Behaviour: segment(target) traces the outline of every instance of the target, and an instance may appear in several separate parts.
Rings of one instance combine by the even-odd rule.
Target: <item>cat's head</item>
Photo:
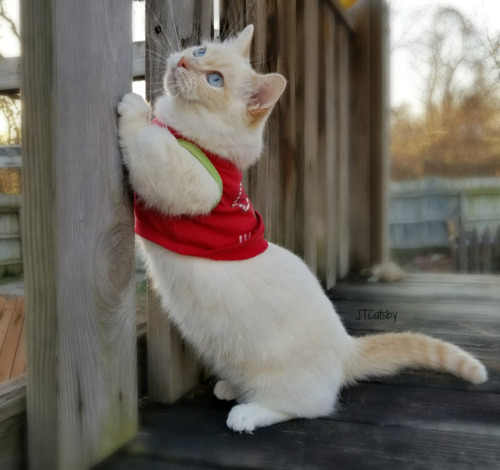
[[[236,37],[220,43],[210,41],[174,54],[168,59],[165,83],[169,98],[162,98],[157,105],[156,114],[189,138],[195,141],[201,146],[232,160],[243,169],[254,163],[261,153],[262,147],[262,135],[265,122],[275,104],[286,87],[286,80],[280,74],[258,74],[252,69],[249,58],[254,26],[249,25]]]

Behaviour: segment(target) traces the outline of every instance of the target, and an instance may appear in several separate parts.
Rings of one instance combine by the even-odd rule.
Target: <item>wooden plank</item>
[[[478,232],[475,226],[472,231],[471,244],[471,262],[472,268],[471,272],[474,274],[479,274],[479,266],[480,262],[479,255],[480,252]]]
[[[354,26],[351,18],[349,14],[344,7],[340,4],[339,0],[326,0],[325,4],[329,6],[329,7],[334,13],[340,23],[342,23],[342,27],[346,29],[349,34],[354,34]]]
[[[371,0],[369,5],[370,11],[370,81],[369,85],[371,126],[369,163],[370,167],[370,211],[372,215],[370,227],[371,256],[370,265],[389,261],[389,176],[390,166],[389,143],[390,102],[389,89],[389,64],[390,56],[389,33],[389,18],[388,7],[384,0]]]
[[[17,470],[27,468],[26,457],[26,374],[10,380],[0,384],[0,468],[7,470]]]
[[[10,57],[8,58],[0,58],[0,91],[5,93],[19,93],[21,77],[20,76],[21,60],[19,57]],[[145,41],[137,41],[133,43],[133,76],[134,80],[140,80],[144,79],[145,73]]]
[[[324,117],[325,137],[325,146],[324,150],[325,166],[324,171],[326,188],[324,196],[325,210],[325,226],[326,248],[324,256],[326,265],[324,278],[326,288],[329,289],[335,285],[337,277],[337,247],[338,243],[337,234],[338,215],[337,208],[337,162],[340,154],[336,151],[336,141],[340,138],[338,125],[339,121],[336,112],[340,91],[335,69],[338,47],[335,42],[337,26],[331,14],[325,9],[323,18],[325,31],[323,42],[325,49],[325,55],[323,61],[325,69],[324,74],[325,113]]]
[[[171,53],[199,43],[202,38],[209,39],[212,35],[212,21],[213,4],[211,0],[146,0],[146,7],[146,84],[146,95],[149,102],[153,103],[157,97],[163,93],[163,78],[165,71],[167,58]]]
[[[480,306],[484,304],[500,305],[500,276],[471,276],[455,275],[439,277],[440,276],[429,276],[428,282],[424,281],[427,275],[414,274],[402,281],[394,283],[343,282],[328,293],[332,300],[342,299],[371,300],[399,300],[416,303],[434,301],[441,303],[466,303]]]
[[[318,113],[319,79],[318,75],[319,59],[319,39],[318,30],[319,14],[317,1],[307,1],[304,6],[304,50],[308,52],[304,54],[304,122],[303,126],[304,140],[304,186],[303,190],[304,218],[303,242],[304,248],[304,260],[315,274],[317,270],[317,233],[318,221],[317,198],[318,162]]]
[[[489,368],[490,378],[485,384],[473,385],[446,374],[417,371],[405,372],[392,377],[362,383],[342,390],[337,411],[331,417],[312,420],[296,420],[257,430],[253,435],[239,435],[226,428],[225,420],[232,404],[216,400],[212,393],[213,380],[198,388],[172,407],[145,409],[145,424],[139,436],[121,451],[118,462],[142,460],[143,466],[164,463],[167,469],[171,463],[215,468],[230,467],[268,469],[304,468],[309,469],[340,468],[475,468],[486,469],[493,468],[500,457],[500,365],[498,353],[499,318],[496,301],[487,299],[475,318],[468,316],[467,309],[475,304],[462,306],[462,299],[458,295],[454,305],[448,304],[443,311],[439,300],[426,304],[394,300],[407,306],[405,325],[395,324],[397,329],[409,326],[434,332],[439,337],[452,341],[476,354]],[[354,324],[359,302],[355,297],[348,301],[341,301],[344,321],[354,334],[393,330],[393,326],[380,321]],[[387,296],[387,305],[394,305],[387,293],[379,297],[372,288],[385,290],[386,284],[369,284],[372,298]],[[451,284],[441,282],[441,288],[446,290]],[[363,293],[366,284],[360,284],[357,289]],[[346,284],[341,282],[335,290],[340,291]],[[351,292],[355,292],[356,285],[350,283]],[[402,297],[407,289],[400,287]],[[443,293],[442,298],[452,297]]]
[[[485,434],[500,438],[500,393],[476,393],[471,390],[451,390],[443,389],[438,393],[434,390],[422,387],[410,387],[399,385],[363,383],[347,389],[342,392],[338,410],[332,418],[340,421],[364,423],[381,426],[396,426],[416,429],[445,431],[455,433]]]
[[[24,322],[24,302],[20,299],[12,299],[14,302],[14,307],[2,346],[0,350],[0,383],[11,378],[11,373],[19,343]]]
[[[465,330],[469,334],[473,333],[488,335],[494,337],[500,336],[500,331],[490,331],[489,326],[498,315],[499,309],[498,305],[483,305],[478,307],[473,304],[441,304],[430,301],[418,303],[399,301],[378,301],[368,300],[344,301],[338,300],[333,303],[336,309],[342,316],[346,327],[358,329],[370,329],[380,331],[402,331],[416,329],[425,333],[453,332],[458,333]],[[377,318],[375,314],[381,310],[398,314],[386,318]]]
[[[212,33],[212,2],[199,0],[182,1],[178,0],[147,0],[146,6],[146,92],[148,101],[152,102],[163,93],[163,78],[167,56],[175,50],[179,50],[191,45],[199,44],[202,38],[210,38]],[[151,400],[161,402],[172,402],[199,383],[199,378],[203,373],[191,348],[187,346],[167,319],[168,315],[161,307],[160,301],[153,289],[148,288],[148,395]]]
[[[229,431],[225,425],[226,410],[222,409],[177,406],[172,408],[149,410],[146,416],[148,425],[124,451],[125,455],[157,461],[201,465],[211,468],[229,467],[262,469],[389,468],[437,468],[444,469],[469,468],[492,469],[500,457],[500,437],[486,433],[451,432],[440,430],[393,426],[375,426],[371,424],[327,420],[296,420],[257,430],[254,435],[242,435]]]
[[[26,319],[23,313],[23,324],[13,364],[10,378],[14,378],[25,373],[26,371],[26,359],[27,355],[26,346],[26,337],[27,323]],[[22,309],[24,313],[24,299],[19,299],[18,301],[21,305]]]
[[[153,460],[147,457],[141,458],[137,458],[124,454],[120,454],[93,468],[93,470],[206,470],[212,468],[202,464],[199,466],[194,464],[179,462],[168,462],[157,460]]]
[[[199,383],[203,375],[202,369],[193,351],[183,340],[178,332],[169,320],[162,308],[158,296],[151,286],[148,286],[148,328],[147,351],[148,397],[151,401],[167,403],[173,402],[190,390]]]
[[[247,192],[254,206],[262,215],[266,228],[266,238],[273,240],[276,232],[277,198],[278,182],[275,181],[279,174],[279,160],[276,156],[279,144],[275,127],[277,125],[273,115],[269,120],[264,138],[265,147],[259,164],[251,168],[246,172],[245,181]],[[278,25],[274,28],[269,27],[273,20],[276,6],[274,1],[260,0],[251,0],[246,3],[244,23],[255,25],[251,55],[251,62],[256,71],[260,73],[270,72],[273,66],[268,59],[274,56],[270,45],[277,42],[271,38],[279,33]],[[232,29],[236,30],[234,24]]]
[[[349,177],[350,233],[355,234],[350,241],[351,268],[356,271],[371,265],[371,235],[370,230],[374,214],[371,214],[370,207],[371,190],[370,185],[371,168],[370,164],[371,154],[371,142],[370,85],[371,78],[370,55],[372,46],[370,32],[370,0],[360,0],[350,9],[350,13],[356,33],[353,40],[351,79],[351,86],[354,91],[352,98],[352,112],[351,116],[352,130],[352,150],[349,168]]]
[[[492,270],[492,241],[489,226],[487,226],[484,231],[482,236],[483,258],[483,268],[482,272],[486,274],[491,274]]]
[[[20,79],[20,62],[21,62],[19,57],[12,57],[8,58],[0,58],[0,91],[5,92],[17,93],[19,91]]]
[[[345,277],[351,268],[350,248],[351,240],[358,237],[351,237],[351,227],[350,220],[353,212],[352,207],[356,207],[350,199],[351,185],[350,175],[351,169],[351,129],[353,124],[351,117],[350,54],[350,45],[347,33],[343,29],[336,27],[336,57],[337,65],[336,80],[338,85],[336,125],[338,138],[337,149],[336,211],[337,217],[335,229],[337,244],[336,248],[337,252],[336,270],[338,279]]]
[[[1,295],[0,300],[0,350],[6,338],[7,332],[9,327],[15,304],[15,299],[7,299]]]
[[[23,251],[25,265],[26,314],[28,319],[28,400],[30,468],[83,469],[102,459],[133,436],[137,427],[136,354],[136,331],[133,216],[130,198],[126,187],[116,133],[116,105],[132,83],[131,11],[119,0],[92,2],[45,0],[35,2],[23,0],[21,4],[21,26],[23,45],[23,71],[21,87],[23,91]]]
[[[279,124],[280,146],[281,196],[280,200],[282,215],[282,228],[281,235],[276,241],[294,252],[298,252],[298,245],[296,229],[297,219],[296,213],[297,207],[298,180],[297,169],[298,154],[297,143],[296,105],[298,80],[296,68],[297,64],[297,6],[295,0],[279,0],[278,5],[278,15],[280,19],[280,52],[278,58],[278,71],[284,75],[287,80],[287,87],[280,100],[277,111]]]
[[[386,12],[383,0],[359,0],[349,11],[353,20],[355,32],[352,51],[352,69],[353,109],[351,120],[353,128],[352,151],[350,163],[350,199],[351,215],[350,220],[351,232],[357,235],[351,238],[351,268],[357,270],[386,260],[388,256],[387,208],[388,200],[387,190],[388,172],[388,139],[387,124],[388,74],[385,59],[387,55]]]
[[[323,80],[319,80],[318,97],[318,147],[317,160],[318,178],[316,182],[316,200],[318,219],[316,231],[317,243],[317,274],[319,278],[325,280],[325,285],[328,289],[334,285],[335,271],[331,269],[336,266],[333,258],[336,252],[330,248],[335,247],[335,210],[335,191],[336,176],[335,167],[335,140],[337,136],[334,128],[335,88],[334,50],[335,46],[334,37],[334,22],[332,13],[325,4],[319,4],[319,22],[318,36],[323,39],[319,42],[318,78],[323,76]]]

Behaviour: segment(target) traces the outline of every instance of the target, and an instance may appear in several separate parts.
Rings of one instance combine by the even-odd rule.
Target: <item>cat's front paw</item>
[[[118,113],[122,118],[134,120],[137,119],[145,120],[143,119],[149,120],[149,115],[151,111],[150,106],[146,103],[142,97],[134,93],[129,93],[124,96],[122,100],[119,104],[117,109]]]
[[[223,400],[230,401],[235,400],[238,396],[236,391],[229,382],[225,380],[222,380],[217,382],[214,388],[214,394],[219,400]]]

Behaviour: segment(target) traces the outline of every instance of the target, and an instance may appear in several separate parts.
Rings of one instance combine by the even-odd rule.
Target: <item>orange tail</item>
[[[481,383],[487,379],[487,371],[483,364],[468,353],[457,346],[425,335],[409,333],[392,333],[371,335],[355,339],[355,350],[346,367],[346,381],[351,382],[370,377],[391,375],[404,368],[424,368],[451,373],[473,383]]]

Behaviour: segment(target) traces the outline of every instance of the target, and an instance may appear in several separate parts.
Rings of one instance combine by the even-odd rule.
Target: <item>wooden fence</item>
[[[288,85],[268,123],[265,150],[261,162],[247,174],[247,190],[254,204],[264,217],[267,237],[301,255],[328,288],[351,269],[381,261],[387,252],[386,220],[387,156],[385,73],[386,13],[383,0],[362,0],[347,15],[335,0],[225,0],[220,3],[221,38],[236,33],[247,24],[254,23],[255,33],[251,60],[259,72],[280,72],[288,79]],[[194,357],[161,312],[156,294],[149,292],[148,350],[148,388],[150,399],[171,402],[196,384],[202,372]],[[169,2],[150,0],[146,5],[146,80],[149,100],[153,101],[164,71],[158,58],[164,44],[196,44],[210,29],[211,1]],[[352,139],[353,125],[356,131],[356,139]],[[354,226],[357,236],[351,236]]]
[[[500,223],[500,178],[479,178],[457,179],[428,178],[421,180],[391,183],[390,204],[390,243],[391,249],[400,250],[411,250],[434,247],[450,248],[450,227],[457,233],[460,223],[465,231],[472,232],[474,227],[480,232],[484,231],[488,225],[492,229]]]
[[[123,8],[123,1],[85,2],[78,0],[22,0],[23,76],[23,248],[28,328],[28,390],[27,397],[29,461],[31,469],[87,469],[129,439],[137,429],[136,342],[133,266],[133,225],[130,196],[125,183],[116,137],[116,103],[130,88],[133,75],[145,74],[151,99],[160,79],[157,35],[166,34],[172,44],[191,45],[212,32],[212,2],[208,0],[147,0],[147,45],[130,44],[130,9]],[[336,0],[225,0],[221,2],[222,36],[239,31],[247,22],[255,25],[253,61],[259,71],[279,71],[288,78],[288,87],[269,124],[264,160],[246,176],[250,194],[266,221],[269,238],[302,255],[328,288],[350,270],[384,260],[387,254],[387,173],[386,12],[383,0],[359,0],[347,15]],[[160,401],[171,401],[197,383],[201,369],[161,312],[156,297],[150,292],[148,344],[149,396]],[[13,449],[22,450],[21,431],[12,435]],[[16,420],[21,412],[23,397],[15,396]],[[9,62],[10,78],[18,73],[14,59]],[[6,416],[2,405],[0,415],[13,418],[10,407]],[[146,50],[145,60],[133,52]]]
[[[478,230],[476,226],[470,231],[466,230],[465,224],[460,224],[457,233],[452,233],[450,238],[452,255],[455,269],[461,273],[483,274],[500,273],[500,224],[495,231],[486,226],[483,230]]]

